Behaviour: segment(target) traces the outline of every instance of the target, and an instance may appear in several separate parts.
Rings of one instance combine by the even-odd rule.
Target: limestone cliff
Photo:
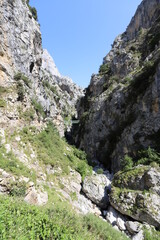
[[[75,106],[78,97],[83,95],[83,90],[73,83],[71,79],[61,76],[56,67],[51,57],[42,47],[40,27],[38,23],[34,18],[31,8],[25,0],[16,0],[12,1],[8,0],[2,0],[0,3],[0,60],[0,78],[1,94],[0,98],[1,102],[0,113],[0,122],[1,126],[21,126],[25,125],[25,120],[22,116],[27,112],[33,113],[29,120],[31,125],[43,125],[44,120],[48,119],[54,122],[58,129],[62,137],[65,129],[70,123],[71,115],[76,115]]]
[[[115,172],[120,170],[121,160],[127,153],[134,158],[136,158],[138,150],[145,149],[149,146],[159,151],[160,113],[159,109],[160,95],[160,47],[159,43],[160,37],[160,20],[159,16],[160,10],[160,0],[143,0],[136,12],[125,32],[117,37],[114,42],[111,50],[104,58],[98,74],[92,75],[90,84],[86,90],[86,94],[79,103],[78,112],[78,117],[80,121],[79,127],[75,131],[75,142],[80,148],[85,150],[91,159],[97,159],[105,164],[110,169]]]

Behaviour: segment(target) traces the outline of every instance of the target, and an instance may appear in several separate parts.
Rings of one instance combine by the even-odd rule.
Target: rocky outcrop
[[[0,1],[0,18],[1,23],[0,30],[0,75],[1,81],[0,116],[0,122],[3,127],[10,125],[10,120],[12,120],[12,127],[22,126],[25,125],[24,116],[26,112],[30,113],[29,122],[34,125],[43,125],[44,120],[52,120],[58,129],[61,136],[63,136],[66,129],[71,126],[71,119],[73,115],[76,115],[75,105],[78,98],[83,95],[83,90],[75,84],[73,83],[71,79],[60,75],[52,58],[46,50],[43,51],[42,46],[40,27],[38,23],[34,18],[26,1],[19,0],[9,1],[11,0]]]
[[[29,185],[27,190],[26,195],[24,199],[24,201],[25,201],[30,204],[35,205],[40,205],[38,206],[45,205],[48,201],[48,196],[47,192],[43,191],[45,190],[40,189],[36,189],[34,185],[35,184],[31,182],[27,185]]]
[[[123,214],[132,217],[132,218],[141,222],[145,222],[156,227],[156,228],[160,228],[160,195],[157,189],[159,189],[160,185],[160,169],[152,168],[149,166],[138,166],[133,169],[123,172],[117,173],[113,179],[112,188],[110,196],[110,202],[112,206]]]
[[[109,53],[104,59],[98,74],[92,75],[90,84],[86,90],[86,96],[79,101],[78,110],[78,117],[80,120],[79,127],[74,129],[75,137],[74,136],[75,144],[86,151],[90,159],[96,159],[104,163],[107,168],[115,172],[121,169],[121,159],[127,154],[135,158],[137,157],[138,150],[147,148],[151,146],[159,151],[160,114],[159,110],[160,92],[160,70],[159,31],[160,27],[159,10],[160,1],[156,0],[152,1],[144,0],[141,4],[126,31],[126,32],[116,38]]]
[[[108,176],[107,176],[103,174],[97,174],[95,173],[94,175],[86,177],[83,182],[83,185],[82,190],[87,197],[88,198],[94,203],[102,209],[106,209],[109,203],[109,199],[108,194],[110,192],[111,186],[111,176],[108,172]]]
[[[50,119],[53,119],[54,124],[56,125],[59,131],[61,136],[63,136],[65,130],[69,130],[71,126],[71,122],[72,116],[77,116],[76,108],[75,107],[78,99],[84,95],[83,90],[83,89],[74,84],[72,80],[68,77],[61,76],[52,58],[48,52],[47,50],[43,50],[42,61],[42,82],[43,88],[40,89],[39,96],[39,100],[40,102],[47,112]]]

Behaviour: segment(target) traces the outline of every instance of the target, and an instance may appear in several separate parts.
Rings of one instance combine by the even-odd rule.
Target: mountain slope
[[[149,1],[145,0],[139,6],[125,33],[117,37],[114,42],[111,50],[104,59],[97,75],[93,75],[89,86],[86,90],[86,96],[79,101],[78,116],[80,123],[79,128],[75,134],[75,142],[80,148],[85,150],[91,159],[97,159],[102,162],[110,169],[115,172],[121,169],[121,160],[127,154],[136,159],[138,151],[142,149],[147,149],[149,146],[159,151],[160,114],[159,109],[160,93],[159,89],[160,73],[160,53],[159,49],[160,31],[160,20],[159,16],[160,6],[160,0]]]

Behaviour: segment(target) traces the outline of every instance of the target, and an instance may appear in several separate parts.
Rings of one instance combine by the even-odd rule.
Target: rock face
[[[86,91],[85,97],[81,99],[78,105],[78,116],[80,123],[78,128],[74,129],[75,137],[75,144],[86,151],[90,159],[97,159],[105,164],[108,168],[115,172],[120,170],[121,159],[127,154],[135,157],[139,149],[144,149],[150,146],[155,149],[159,150],[160,113],[159,109],[160,93],[160,54],[159,47],[160,21],[159,17],[160,1],[158,0],[148,1],[150,0],[143,0],[127,29],[126,32],[116,38],[109,53],[104,59],[98,74],[92,75],[90,84]]]
[[[120,172],[115,175],[112,184],[112,188],[110,196],[110,202],[112,206],[123,214],[127,215],[138,221],[147,223],[156,227],[160,229],[160,194],[158,190],[160,187],[160,169],[152,168],[149,166],[138,166],[133,169],[124,172]]]
[[[0,113],[0,122],[2,126],[9,125],[12,118],[12,125],[17,126],[22,118],[21,116],[27,111],[31,112],[35,112],[29,120],[34,126],[40,123],[47,119],[53,121],[58,129],[61,136],[63,136],[65,129],[71,125],[71,119],[73,115],[76,115],[75,105],[78,98],[83,95],[83,90],[75,84],[73,83],[71,79],[60,75],[52,58],[47,51],[42,49],[42,45],[40,27],[38,23],[33,17],[25,0],[16,0],[12,1],[8,0],[0,1],[0,20],[1,24],[0,35],[0,74],[1,82],[0,84],[3,89],[1,96]],[[20,112],[22,113],[20,117]]]
[[[97,174],[95,173],[94,175],[86,177],[84,180],[82,190],[89,199],[98,206],[103,209],[106,209],[109,203],[108,193],[110,192],[111,184],[111,178],[110,176],[108,177],[102,174]]]

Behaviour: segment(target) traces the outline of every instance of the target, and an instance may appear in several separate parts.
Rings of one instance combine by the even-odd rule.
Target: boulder
[[[29,188],[26,195],[24,199],[27,203],[35,205],[45,205],[48,201],[48,196],[47,192],[45,192],[39,189],[38,190],[34,188],[36,187],[33,186],[31,187],[29,187]]]
[[[124,172],[120,172],[116,174],[113,180],[112,184],[112,188],[110,196],[110,202],[113,207],[123,214],[127,215],[138,221],[147,223],[154,226],[160,230],[160,195],[156,188],[160,188],[160,183],[159,178],[160,168],[152,168],[149,166],[140,166]],[[134,180],[136,182],[137,178],[138,179],[140,186],[137,185],[137,183],[134,184]],[[145,181],[146,177],[148,180]]]
[[[137,234],[142,228],[142,224],[139,224],[141,223],[134,221],[136,222],[131,221],[127,221],[125,224],[128,231],[131,235]]]
[[[132,237],[132,240],[143,240],[144,239],[143,230],[140,230],[137,234]]]
[[[87,176],[84,180],[82,188],[83,193],[94,203],[98,206],[103,209],[106,209],[108,205],[109,201],[108,192],[110,191],[111,183],[110,179],[105,175],[103,174],[96,174],[95,172],[95,174],[91,176]]]

